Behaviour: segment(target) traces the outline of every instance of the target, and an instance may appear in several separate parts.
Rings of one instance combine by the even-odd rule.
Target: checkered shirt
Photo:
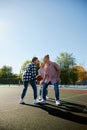
[[[36,80],[36,66],[34,62],[32,62],[29,64],[28,65],[25,70],[23,74],[23,81],[25,81]]]

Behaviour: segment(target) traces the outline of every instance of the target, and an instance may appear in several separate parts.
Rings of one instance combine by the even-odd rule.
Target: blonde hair
[[[43,65],[45,65],[44,62],[40,62],[40,66]]]

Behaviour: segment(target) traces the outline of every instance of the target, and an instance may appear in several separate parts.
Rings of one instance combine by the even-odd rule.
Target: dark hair
[[[37,57],[33,57],[32,60],[33,63],[35,61],[39,59]]]
[[[50,58],[49,54],[48,54],[43,57],[45,58]]]

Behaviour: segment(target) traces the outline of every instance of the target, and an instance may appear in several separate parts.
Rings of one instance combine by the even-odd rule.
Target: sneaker
[[[24,99],[20,99],[19,104],[25,104],[23,100]]]
[[[56,103],[57,106],[61,104],[59,100],[57,100]]]
[[[37,99],[33,101],[33,104],[36,105],[39,103],[38,99]]]
[[[46,102],[43,98],[40,103],[42,104],[46,104]]]
[[[39,98],[40,101],[42,99],[40,95]]]
[[[48,95],[47,97],[46,95],[46,99],[49,99]]]

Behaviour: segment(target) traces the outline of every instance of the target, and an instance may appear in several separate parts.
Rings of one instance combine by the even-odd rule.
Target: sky
[[[87,1],[85,0],[0,0],[0,68],[4,65],[8,65],[13,67],[13,72],[15,73],[19,73],[20,71],[21,66],[26,60],[30,60],[33,56],[37,56],[41,60],[45,54],[49,54],[51,59],[51,60],[55,61],[56,57],[60,55],[61,52],[64,52],[73,53],[73,55],[76,59],[77,64],[81,64],[82,65],[87,69]]]

